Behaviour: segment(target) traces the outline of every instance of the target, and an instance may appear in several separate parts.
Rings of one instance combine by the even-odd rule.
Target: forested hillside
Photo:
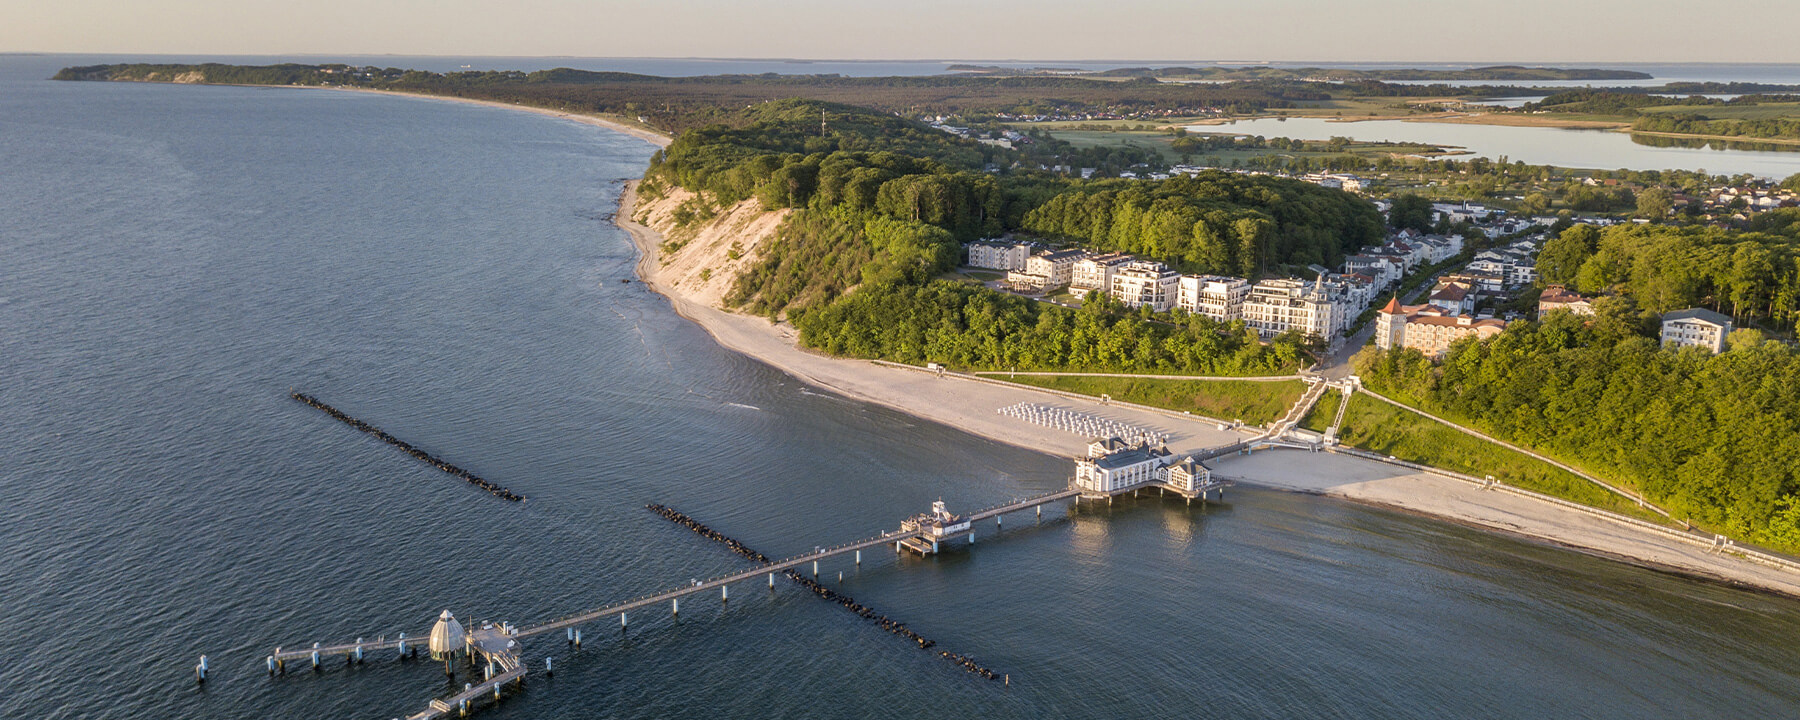
[[[1564,283],[1587,294],[1609,293],[1622,296],[1644,312],[1661,313],[1699,306],[1730,314],[1742,322],[1766,319],[1791,328],[1800,322],[1800,209],[1785,209],[1760,214],[1749,233],[1709,226],[1624,225],[1600,229],[1585,225],[1575,225],[1547,243],[1537,262],[1543,282]]]
[[[1800,353],[1778,342],[1744,341],[1716,357],[1700,349],[1668,350],[1628,325],[1555,312],[1541,324],[1520,321],[1486,344],[1466,341],[1454,346],[1437,369],[1414,350],[1367,351],[1358,358],[1358,373],[1371,388],[1482,429],[1504,439],[1544,451],[1636,487],[1651,500],[1708,528],[1785,550],[1800,551],[1800,379]]]
[[[1345,254],[1381,241],[1384,230],[1381,218],[1370,203],[1346,193],[1309,184],[1269,177],[1212,172],[1162,181],[1107,181],[1079,184],[1026,214],[1022,229],[1038,234],[1080,241],[1089,248],[1120,251],[1160,259],[1192,272],[1255,277],[1273,264],[1340,264]]]
[[[678,186],[703,195],[692,216],[706,218],[712,209],[754,198],[766,209],[796,209],[749,271],[743,273],[727,299],[744,310],[776,316],[827,305],[855,286],[918,285],[955,264],[959,243],[1021,230],[1094,248],[1125,250],[1198,270],[1253,273],[1277,265],[1334,262],[1347,250],[1381,238],[1380,218],[1369,204],[1348,194],[1296,181],[1216,172],[1164,181],[1087,182],[1031,172],[985,173],[987,163],[1009,160],[1011,151],[975,143],[918,123],[856,107],[804,100],[766,102],[745,112],[753,121],[744,127],[712,126],[690,130],[657,156],[646,176],[646,192]]]

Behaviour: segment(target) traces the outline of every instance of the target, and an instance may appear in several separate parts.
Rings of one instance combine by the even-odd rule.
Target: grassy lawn
[[[1018,376],[1013,378],[997,377],[1019,383],[1094,396],[1107,395],[1118,400],[1178,411],[1185,411],[1225,420],[1239,420],[1251,424],[1263,424],[1282,417],[1300,397],[1305,388],[1299,380],[1267,382],[1247,381],[1214,381],[1068,376]]]
[[[1352,397],[1340,435],[1343,444],[1417,463],[1477,476],[1492,476],[1507,484],[1568,500],[1653,521],[1664,520],[1628,501],[1567,471],[1501,446],[1466,434],[1430,419],[1364,395]]]
[[[1325,392],[1300,424],[1300,428],[1322,434],[1326,432],[1335,417],[1343,396],[1341,392],[1334,389]]]
[[[1159,154],[1167,162],[1178,162],[1178,157],[1169,146],[1175,138],[1165,132],[1069,130],[1052,129],[1051,133],[1053,137],[1066,141],[1078,149],[1083,149],[1101,146],[1130,146],[1145,149]]]

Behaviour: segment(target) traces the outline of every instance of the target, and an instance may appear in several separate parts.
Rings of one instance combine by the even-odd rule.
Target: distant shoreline
[[[347,87],[327,87],[299,86],[303,89],[316,89],[437,100],[528,112],[541,115],[574,121],[622,133],[645,141],[660,148],[666,148],[674,139],[669,135],[645,128],[628,124],[597,115],[544,108],[533,106],[436,94]],[[263,85],[246,85],[243,87],[283,87]]]

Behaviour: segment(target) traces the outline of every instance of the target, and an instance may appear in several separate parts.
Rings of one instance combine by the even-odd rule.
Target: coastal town
[[[1508,238],[1509,242],[1466,252],[1462,234],[1425,234],[1404,228],[1383,243],[1347,257],[1339,269],[1312,266],[1312,277],[1248,278],[1182,274],[1163,263],[1118,252],[1098,252],[1012,238],[975,241],[964,245],[965,267],[977,271],[1002,271],[1005,277],[987,285],[1037,300],[1060,295],[1079,301],[1094,293],[1108,297],[1129,309],[1202,315],[1222,324],[1241,323],[1264,339],[1295,332],[1331,352],[1373,320],[1373,345],[1380,349],[1411,348],[1438,359],[1460,338],[1488,339],[1504,330],[1508,321],[1529,317],[1524,311],[1494,311],[1538,284],[1537,257],[1555,217],[1511,218],[1505,211],[1471,204],[1435,203],[1431,210],[1440,221],[1472,229],[1483,239]],[[1732,328],[1731,318],[1703,307],[1668,313],[1662,321],[1661,341],[1677,346],[1697,346],[1721,353]],[[1531,319],[1557,310],[1593,315],[1592,299],[1553,283],[1541,289]],[[1414,290],[1425,302],[1401,304],[1398,288],[1416,273],[1429,273],[1431,282]],[[1379,200],[1376,204],[1385,212],[1392,203]]]
[[[14,625],[8,717],[492,718],[545,715],[908,718],[960,713],[1001,720],[1073,717],[1779,718],[1800,702],[1800,202],[1800,8],[1753,7],[1735,24],[1688,23],[1669,0],[1639,0],[1631,8],[1287,5],[839,5],[799,10],[728,3],[421,8],[374,0],[350,18],[202,1],[158,12],[104,1],[45,5],[0,31],[1,204],[8,208],[10,282],[0,295],[1,485],[11,512],[0,615]],[[1547,65],[1577,42],[1587,67]]]

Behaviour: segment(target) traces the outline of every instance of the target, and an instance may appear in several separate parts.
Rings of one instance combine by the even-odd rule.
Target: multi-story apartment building
[[[1328,340],[1335,339],[1334,333],[1344,325],[1344,314],[1338,305],[1327,293],[1324,283],[1288,278],[1257,282],[1242,305],[1242,319],[1265,339],[1293,330]]]
[[[1131,256],[1117,252],[1098,255],[1090,255],[1077,260],[1074,264],[1069,284],[1070,290],[1078,294],[1093,290],[1110,291],[1113,273],[1119,268],[1136,260]]]
[[[1110,294],[1131,309],[1148,305],[1153,311],[1162,312],[1169,310],[1177,302],[1178,287],[1181,276],[1175,271],[1158,262],[1136,261],[1125,265],[1112,272]]]
[[[1395,298],[1377,312],[1375,342],[1378,348],[1406,347],[1416,349],[1429,358],[1440,358],[1456,340],[1471,336],[1484,339],[1498,334],[1506,328],[1503,321],[1490,318],[1479,319],[1430,305],[1416,306],[1401,306]]]
[[[1200,314],[1221,322],[1228,322],[1242,318],[1242,304],[1250,293],[1251,285],[1247,280],[1241,278],[1217,276],[1183,276],[1178,283],[1177,306],[1190,313]]]
[[[1087,254],[1079,250],[1042,251],[1026,259],[1024,270],[1009,272],[1007,279],[1009,286],[1016,292],[1040,293],[1069,285],[1074,264]]]
[[[1704,347],[1715,354],[1724,351],[1726,338],[1733,329],[1733,322],[1728,316],[1701,308],[1692,308],[1665,314],[1661,323],[1661,341],[1667,345]]]
[[[966,246],[969,267],[1004,270],[1025,270],[1032,251],[1031,245],[1020,243],[1006,243],[987,241],[970,242]]]

